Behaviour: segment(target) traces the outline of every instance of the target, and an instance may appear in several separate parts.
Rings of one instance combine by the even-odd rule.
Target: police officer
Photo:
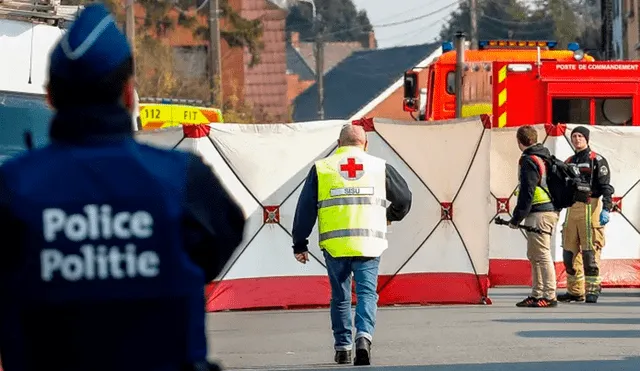
[[[601,250],[605,244],[604,227],[609,221],[609,213],[612,208],[612,197],[614,190],[610,183],[610,169],[607,160],[601,155],[591,150],[589,146],[589,136],[590,132],[586,127],[578,126],[571,132],[571,141],[576,153],[567,159],[567,163],[575,164],[580,171],[583,183],[590,185],[591,194],[587,195],[568,209],[563,229],[563,260],[567,276],[567,293],[558,296],[558,300],[563,302],[582,301],[589,303],[596,303],[601,291],[601,282],[599,267]]]
[[[410,210],[412,195],[405,181],[397,171],[383,160],[366,153],[368,142],[362,126],[347,125],[342,129],[338,142],[339,147],[333,155],[315,162],[308,175],[298,202],[292,230],[294,256],[301,264],[308,261],[308,238],[318,218],[319,244],[323,251],[331,288],[330,312],[334,338],[335,362],[341,364],[351,363],[353,349],[351,307],[351,276],[353,272],[356,284],[357,305],[355,312],[355,365],[370,365],[370,348],[376,323],[378,270],[381,255],[387,247],[386,233],[388,223],[402,220]]]
[[[199,157],[184,152],[161,150],[137,143],[133,137],[131,112],[134,105],[133,61],[131,48],[104,6],[92,3],[85,8],[51,53],[47,96],[56,112],[50,127],[51,144],[8,161],[0,167],[0,223],[5,241],[0,251],[0,350],[4,371],[67,370],[174,371],[207,369],[206,353],[204,285],[216,277],[242,240],[245,219],[241,210]]]

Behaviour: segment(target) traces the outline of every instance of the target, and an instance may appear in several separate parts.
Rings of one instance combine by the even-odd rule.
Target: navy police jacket
[[[245,220],[243,213],[211,171],[198,156],[183,152],[157,149],[136,142],[132,136],[130,115],[123,108],[108,106],[58,112],[51,125],[52,144],[9,160],[0,167],[0,223],[3,241],[0,251],[0,356],[5,371],[32,370],[134,370],[175,371],[188,369],[188,365],[206,359],[204,285],[218,275],[242,240]]]

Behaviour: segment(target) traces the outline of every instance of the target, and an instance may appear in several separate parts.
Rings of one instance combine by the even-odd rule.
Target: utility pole
[[[127,0],[125,7],[126,16],[125,21],[125,32],[131,47],[133,53],[135,54],[135,21],[134,4],[134,0]],[[133,79],[135,85],[135,69],[134,67]],[[135,57],[134,62],[135,64]]]
[[[317,23],[316,46],[316,80],[318,92],[318,114],[319,120],[324,120],[324,84],[323,80],[324,68],[324,47],[323,32],[323,28],[318,19]]]
[[[614,58],[613,41],[613,2],[610,0],[607,1],[603,0],[601,2],[601,51],[603,60],[610,60]]]
[[[456,102],[455,109],[455,115],[457,119],[461,117],[463,102],[462,82],[463,78],[463,72],[465,61],[465,33],[461,31],[457,31],[455,35],[456,46],[456,58],[455,81],[455,98]]]
[[[321,18],[317,13],[316,5],[314,0],[298,0],[298,2],[302,2],[309,3],[312,9],[312,29],[315,35],[315,48],[316,76],[316,82],[318,93],[318,116],[319,120],[324,120],[324,88],[323,84],[324,62],[324,43],[323,36],[324,28],[321,22]]]
[[[134,0],[127,0],[125,7],[126,14],[125,27],[126,35],[132,47],[134,46],[135,32],[135,23],[134,4]]]
[[[221,58],[220,41],[219,8],[219,0],[209,0],[209,29],[210,33],[209,37],[210,75],[211,104],[214,105],[217,99],[221,109],[224,104],[223,97]]]
[[[470,2],[469,7],[470,5],[470,16],[471,42],[470,49],[476,49],[478,44],[478,35],[477,12],[478,12],[477,5],[477,0],[469,0]]]
[[[318,116],[319,120],[324,120],[324,83],[323,79],[324,69],[324,42],[323,38],[324,28],[320,17],[317,13],[317,9],[314,0],[298,0],[301,2],[305,2],[310,4],[312,9],[312,29],[315,34],[315,48],[316,76],[316,82],[318,93]]]

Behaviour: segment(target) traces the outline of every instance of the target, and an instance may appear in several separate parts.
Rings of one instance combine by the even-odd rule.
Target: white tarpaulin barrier
[[[605,228],[605,246],[602,251],[600,271],[603,287],[627,287],[640,286],[640,168],[636,164],[640,155],[640,130],[635,127],[618,127],[590,126],[590,146],[593,151],[602,155],[609,161],[611,176],[611,184],[615,187],[614,202],[621,207],[611,214],[610,221]],[[510,217],[517,200],[514,194],[517,183],[517,159],[520,154],[515,138],[516,128],[491,128],[491,190],[497,215],[505,219]],[[492,224],[490,240],[490,286],[518,285],[531,285],[530,265],[526,257],[526,240],[522,232]],[[577,125],[552,125],[536,125],[540,141],[561,160],[565,160],[574,153],[570,141],[571,130]],[[559,286],[566,287],[566,275],[562,259],[562,245],[561,232],[566,213],[563,209],[554,235],[552,246]]]
[[[451,303],[470,304],[487,302],[489,259],[489,229],[477,227],[490,222],[493,206],[489,191],[489,162],[490,152],[489,133],[479,120],[456,121],[434,124],[377,120],[363,125],[368,129],[369,153],[385,159],[403,175],[413,192],[413,206],[406,219],[389,227],[389,248],[382,257],[379,284],[380,305],[420,303]],[[153,145],[192,151],[203,156],[243,208],[247,221],[244,241],[221,275],[207,289],[207,310],[212,311],[232,309],[273,308],[328,305],[330,296],[323,257],[317,245],[317,225],[310,238],[311,261],[303,265],[294,260],[292,251],[291,230],[298,197],[304,179],[314,161],[333,153],[343,121],[324,121],[307,123],[250,125],[221,124],[165,129],[136,133],[139,140]],[[450,156],[451,150],[456,150],[456,156]]]

